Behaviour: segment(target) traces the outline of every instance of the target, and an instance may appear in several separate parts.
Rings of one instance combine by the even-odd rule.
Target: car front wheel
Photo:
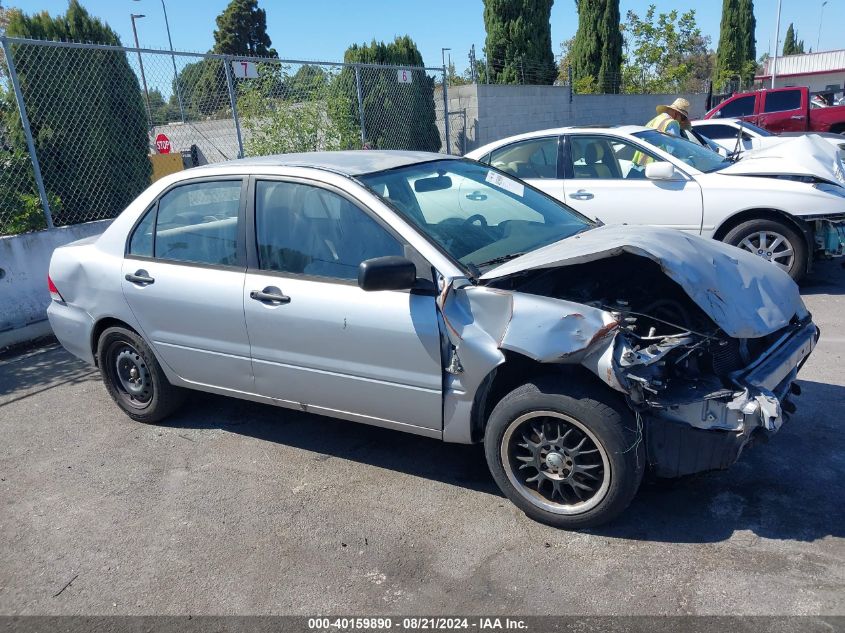
[[[507,497],[531,518],[556,527],[571,529],[592,527],[609,521],[623,511],[633,498],[640,484],[645,466],[645,455],[640,433],[630,411],[621,399],[617,399],[594,386],[575,384],[560,377],[547,377],[524,385],[505,396],[491,413],[484,439],[486,460],[496,482]]]
[[[723,238],[725,242],[757,255],[773,263],[786,272],[796,281],[802,278],[807,269],[808,260],[806,243],[803,237],[793,228],[777,220],[759,219],[745,222],[731,229]]]
[[[137,421],[148,423],[158,422],[169,416],[182,404],[184,397],[182,390],[170,384],[153,353],[146,343],[137,333],[122,327],[112,327],[105,330],[99,338],[97,353],[98,364],[108,393],[120,408],[131,418]]]

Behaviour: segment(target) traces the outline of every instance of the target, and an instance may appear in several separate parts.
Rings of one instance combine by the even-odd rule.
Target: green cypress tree
[[[620,28],[619,0],[576,0],[579,20],[570,55],[574,84],[582,91],[593,91],[615,93],[620,92],[622,57],[622,34]]]
[[[782,52],[784,56],[795,54],[797,47],[793,23],[790,23],[787,29],[784,41]]]
[[[490,79],[493,83],[522,84],[552,84],[558,75],[552,49],[550,19],[553,0],[484,0],[484,19],[486,32],[485,53],[489,61]]]
[[[719,88],[729,82],[739,79],[746,83],[752,81],[756,67],[756,54],[755,35],[756,21],[753,10],[753,0],[723,0],[723,6],[720,31],[720,36],[714,73],[716,82]]]
[[[61,205],[54,213],[55,224],[64,224],[80,220],[115,216],[149,185],[150,175],[148,123],[138,78],[131,68],[124,53],[87,49],[40,47],[29,45],[13,46],[16,65],[46,188],[51,198],[58,196]],[[120,40],[114,31],[100,20],[89,15],[77,0],[70,0],[66,14],[52,18],[46,11],[30,16],[19,11],[11,12],[7,32],[8,36],[67,41],[80,41],[119,46]]]

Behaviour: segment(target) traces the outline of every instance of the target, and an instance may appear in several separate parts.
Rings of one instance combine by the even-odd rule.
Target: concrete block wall
[[[467,151],[511,135],[551,128],[579,125],[643,124],[655,115],[656,105],[670,103],[680,95],[691,103],[691,116],[695,118],[704,115],[706,94],[664,95],[572,95],[568,86],[481,85],[452,86],[448,91],[449,111],[467,109]],[[442,129],[442,107],[437,116]]]
[[[112,220],[103,220],[14,236],[0,237],[0,349],[48,334],[50,329],[46,319],[46,309],[51,301],[47,287],[47,276],[50,259],[55,248],[77,240],[102,233]]]

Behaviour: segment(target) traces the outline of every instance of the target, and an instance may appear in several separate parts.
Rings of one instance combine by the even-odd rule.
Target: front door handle
[[[802,120],[805,118],[804,115],[794,115],[790,117],[790,118],[794,120]]]
[[[137,284],[144,286],[148,285],[153,284],[155,280],[150,276],[146,270],[140,269],[133,274],[126,274],[125,277],[126,280],[132,283]]]
[[[583,189],[569,195],[570,198],[580,200],[589,200],[594,198],[593,194]]]
[[[272,286],[269,286],[260,291],[256,290],[250,291],[250,298],[261,302],[276,305],[286,304],[291,301],[290,297],[284,295],[280,289]]]

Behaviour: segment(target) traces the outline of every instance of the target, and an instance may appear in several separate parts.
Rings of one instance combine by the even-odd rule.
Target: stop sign
[[[169,138],[165,134],[161,133],[156,136],[155,141],[155,146],[157,151],[161,154],[169,154],[171,150],[171,144]]]

